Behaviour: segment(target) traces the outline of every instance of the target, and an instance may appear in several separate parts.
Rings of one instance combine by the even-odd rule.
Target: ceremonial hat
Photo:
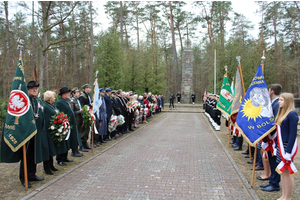
[[[61,95],[65,93],[70,92],[70,90],[66,87],[62,87],[59,92],[59,95]]]
[[[76,87],[74,87],[71,91],[72,94],[77,92],[78,91],[79,93],[79,89]]]
[[[116,91],[114,90],[110,93],[115,94],[116,94]]]
[[[32,81],[28,82],[27,87],[39,87],[39,83],[38,85],[33,79]]]
[[[101,88],[100,87],[99,92],[104,92],[104,90],[105,89]]]
[[[91,85],[89,84],[84,84],[82,87],[82,89],[89,88],[91,88]]]
[[[105,89],[105,92],[110,92],[111,91],[111,87],[110,89],[109,87]]]

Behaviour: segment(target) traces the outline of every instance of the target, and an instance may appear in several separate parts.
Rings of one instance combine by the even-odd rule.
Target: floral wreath
[[[90,106],[84,105],[83,108],[83,116],[84,126],[87,127],[93,126],[92,125],[95,121],[95,117],[92,111],[89,107]]]
[[[54,143],[56,143],[58,147],[59,145],[59,143],[65,139],[69,137],[66,136],[69,136],[71,127],[69,117],[68,119],[67,115],[62,112],[60,112],[52,116],[52,118],[50,121],[49,129],[51,133],[51,137],[53,138]]]

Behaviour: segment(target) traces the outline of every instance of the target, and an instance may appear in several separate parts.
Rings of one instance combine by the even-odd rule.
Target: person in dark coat
[[[90,95],[91,89],[91,85],[87,84],[84,84],[82,87],[83,91],[80,96],[79,99],[82,109],[86,104],[89,107],[93,107],[93,104]],[[79,132],[83,146],[86,149],[91,149],[91,148],[87,143],[87,142],[89,135],[90,127],[84,126],[80,129],[79,128]]]
[[[180,103],[181,97],[181,93],[179,91],[177,95],[176,95],[178,102],[179,103]]]
[[[79,99],[78,99],[80,95],[79,91],[80,90],[76,87],[72,89],[71,93],[72,97],[71,96],[70,104],[73,110],[76,119],[77,129],[79,133],[81,129],[84,125],[83,120],[83,110],[80,103]],[[76,157],[80,157],[84,155],[77,150],[79,149],[72,149],[72,151],[71,156]],[[80,150],[83,152],[88,152],[88,150],[81,146],[80,145]]]
[[[195,101],[195,96],[194,91],[191,96],[192,100],[193,105]]]
[[[106,103],[104,99],[104,90],[102,87],[100,90],[99,88],[100,97],[102,101],[101,105],[98,110],[97,113],[98,120],[100,121],[100,127],[99,125],[98,130],[100,137],[103,137],[107,135],[107,116],[106,107]],[[105,141],[110,141],[110,139],[108,138],[106,138]]]
[[[26,145],[27,150],[26,153],[27,161],[28,181],[41,181],[45,178],[40,178],[36,176],[36,165],[41,162],[49,159],[49,150],[47,138],[45,130],[44,113],[44,109],[43,104],[41,100],[37,98],[39,84],[34,81],[29,81],[27,87],[30,100],[36,124],[37,130],[37,134],[28,141]],[[24,169],[23,158],[20,163],[20,175],[19,175],[21,183],[25,186],[24,175]],[[27,183],[29,188],[32,186],[30,182]]]
[[[111,93],[112,99],[111,98],[112,102],[113,111],[114,115],[118,116],[121,115],[121,108],[120,110],[121,105],[119,103],[116,99],[117,98],[116,91],[112,91]],[[119,138],[122,134],[122,131],[119,130],[121,129],[117,127],[117,129],[111,133],[111,137],[115,139],[117,139],[118,136]]]
[[[126,121],[127,111],[126,103],[127,103],[125,100],[122,96],[122,90],[120,89],[116,91],[117,97],[116,95],[116,100],[120,106],[121,114],[122,115],[124,116],[125,122],[122,126],[118,126],[117,128],[120,133],[123,134],[128,133],[127,129],[127,125]]]
[[[113,109],[112,105],[112,101],[110,97],[111,91],[111,89],[110,88],[106,88],[105,91],[104,97],[106,108],[107,120],[106,118],[107,124],[107,135],[104,135],[103,138],[104,140],[112,138],[111,137],[111,135],[109,131],[108,130],[108,126],[112,113],[112,109]]]
[[[76,121],[76,119],[71,106],[70,103],[70,91],[67,87],[63,87],[62,89],[61,87],[59,94],[61,97],[56,103],[56,107],[62,112],[67,115],[70,120],[71,130],[70,136],[69,137],[67,141],[68,149],[78,149],[78,145],[80,146],[82,145],[78,131]],[[61,154],[57,154],[56,159],[58,164],[62,166],[66,166],[65,162],[74,162],[66,157],[68,156],[68,151],[67,151]]]
[[[53,104],[55,101],[55,92],[51,91],[46,91],[44,94],[44,102],[45,100],[44,106],[45,126],[45,128],[48,140],[49,148],[49,160],[44,161],[43,164],[44,170],[46,174],[53,175],[52,171],[59,171],[54,167],[53,162],[53,156],[56,156],[57,152],[59,153],[67,151],[67,147],[65,139],[58,144],[55,144],[51,136],[51,132],[49,128],[50,126],[50,121],[54,115],[55,115],[59,112],[57,108]]]
[[[174,101],[175,97],[174,94],[171,94],[170,97],[170,102],[169,107],[170,109],[172,105],[174,110]]]

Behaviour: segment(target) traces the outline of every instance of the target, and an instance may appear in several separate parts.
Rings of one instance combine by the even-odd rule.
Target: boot
[[[87,150],[84,146],[81,146],[79,150],[83,152],[88,152],[88,148]]]
[[[91,149],[91,147],[86,143],[88,142],[84,142],[82,143],[84,148],[87,149]]]

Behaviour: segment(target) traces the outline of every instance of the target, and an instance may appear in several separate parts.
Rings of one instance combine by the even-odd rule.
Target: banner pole
[[[251,162],[252,159],[251,146],[248,144],[249,152],[249,156]]]
[[[23,146],[23,158],[24,172],[25,186],[25,188],[28,188],[28,180],[27,167],[27,163],[26,150],[25,143]]]
[[[253,187],[254,183],[255,169],[256,164],[257,152],[257,145],[256,143],[254,156],[253,163],[253,169],[252,176],[251,187]]]
[[[230,134],[231,136],[230,132],[231,134],[230,124],[229,122],[228,127],[228,147],[230,147]]]
[[[92,144],[91,145],[92,149],[92,153],[93,153],[94,145],[94,132],[93,131],[94,127],[94,123],[93,122],[91,130],[91,134]]]

